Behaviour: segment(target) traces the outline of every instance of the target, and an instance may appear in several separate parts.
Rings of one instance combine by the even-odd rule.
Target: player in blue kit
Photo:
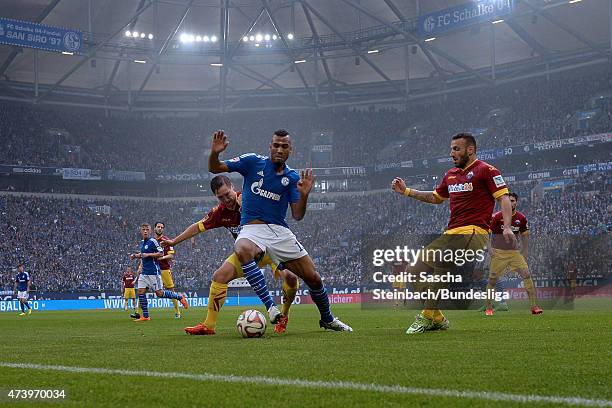
[[[142,310],[142,316],[133,320],[138,322],[150,320],[146,295],[147,289],[153,290],[158,297],[162,297],[179,300],[186,310],[189,306],[184,295],[176,293],[172,291],[163,289],[161,278],[161,270],[157,259],[164,256],[164,250],[155,238],[151,238],[151,226],[145,223],[141,225],[140,229],[142,237],[139,253],[130,254],[130,259],[140,259],[138,281],[137,285],[139,306]]]
[[[222,129],[213,134],[209,159],[209,171],[215,174],[225,172],[239,172],[244,178],[242,197],[241,231],[236,239],[234,250],[239,259],[246,279],[266,307],[272,323],[286,325],[289,318],[282,314],[271,297],[263,274],[257,265],[256,260],[267,254],[276,264],[280,264],[304,280],[309,289],[310,296],[318,308],[321,316],[320,327],[337,331],[352,331],[352,328],[333,316],[330,309],[329,299],[323,282],[307,252],[286,224],[286,215],[289,205],[294,219],[300,221],[304,216],[306,211],[308,196],[312,188],[314,180],[311,170],[302,171],[301,176],[285,163],[292,151],[291,137],[287,131],[282,129],[274,132],[270,146],[270,157],[249,153],[223,162],[219,160],[219,154],[225,150],[229,143]]]
[[[26,315],[25,308],[29,311],[27,313],[28,315],[32,313],[32,309],[28,302],[30,287],[31,282],[29,273],[24,271],[24,265],[20,264],[18,268],[18,272],[15,278],[14,288],[14,292],[16,292],[20,305],[21,311],[20,316]]]

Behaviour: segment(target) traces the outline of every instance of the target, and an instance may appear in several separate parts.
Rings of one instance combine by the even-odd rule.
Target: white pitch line
[[[305,388],[321,388],[335,390],[349,390],[391,394],[405,394],[424,395],[438,397],[467,398],[494,401],[506,401],[524,403],[548,403],[578,406],[603,407],[612,407],[612,400],[590,399],[578,397],[547,396],[512,394],[482,391],[464,391],[443,389],[406,387],[399,385],[386,385],[338,381],[318,381],[258,376],[245,376],[225,375],[206,373],[198,374],[175,372],[131,371],[120,369],[115,369],[53,365],[46,365],[23,363],[0,362],[0,367],[39,370],[45,370],[92,374],[105,374],[127,376],[166,378],[175,378],[206,382],[245,383],[274,386],[289,386]]]

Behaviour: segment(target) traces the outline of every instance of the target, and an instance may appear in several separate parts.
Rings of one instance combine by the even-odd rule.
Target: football
[[[236,326],[239,333],[243,338],[252,338],[261,337],[265,334],[266,328],[266,319],[264,315],[260,312],[256,310],[249,309],[244,311],[239,315]]]

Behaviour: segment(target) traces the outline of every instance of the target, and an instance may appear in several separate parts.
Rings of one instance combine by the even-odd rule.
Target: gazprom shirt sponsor
[[[261,188],[263,184],[264,179],[263,178],[256,182],[252,183],[251,187],[251,191],[255,194],[265,198],[270,199],[276,201],[280,201],[281,197],[279,194],[268,191]]]

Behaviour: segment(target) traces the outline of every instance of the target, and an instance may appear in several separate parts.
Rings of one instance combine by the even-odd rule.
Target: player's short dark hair
[[[156,221],[158,222],[155,222],[154,226],[157,227],[158,224],[163,224],[161,225],[165,227],[165,223],[160,221]]]
[[[517,200],[518,202],[519,198],[518,194],[514,192],[510,192],[508,195],[511,197],[515,198],[516,202]]]
[[[457,134],[452,137],[452,140],[465,139],[468,146],[472,144],[476,150],[477,146],[476,140],[472,134],[468,132],[463,132]]]
[[[274,132],[275,137],[276,136],[281,137],[285,137],[290,136],[289,132],[287,130],[283,129],[279,129]]]
[[[223,175],[217,175],[211,179],[210,186],[211,190],[215,195],[219,189],[224,185],[226,185],[230,187],[233,186],[233,185],[231,181],[227,176]]]

